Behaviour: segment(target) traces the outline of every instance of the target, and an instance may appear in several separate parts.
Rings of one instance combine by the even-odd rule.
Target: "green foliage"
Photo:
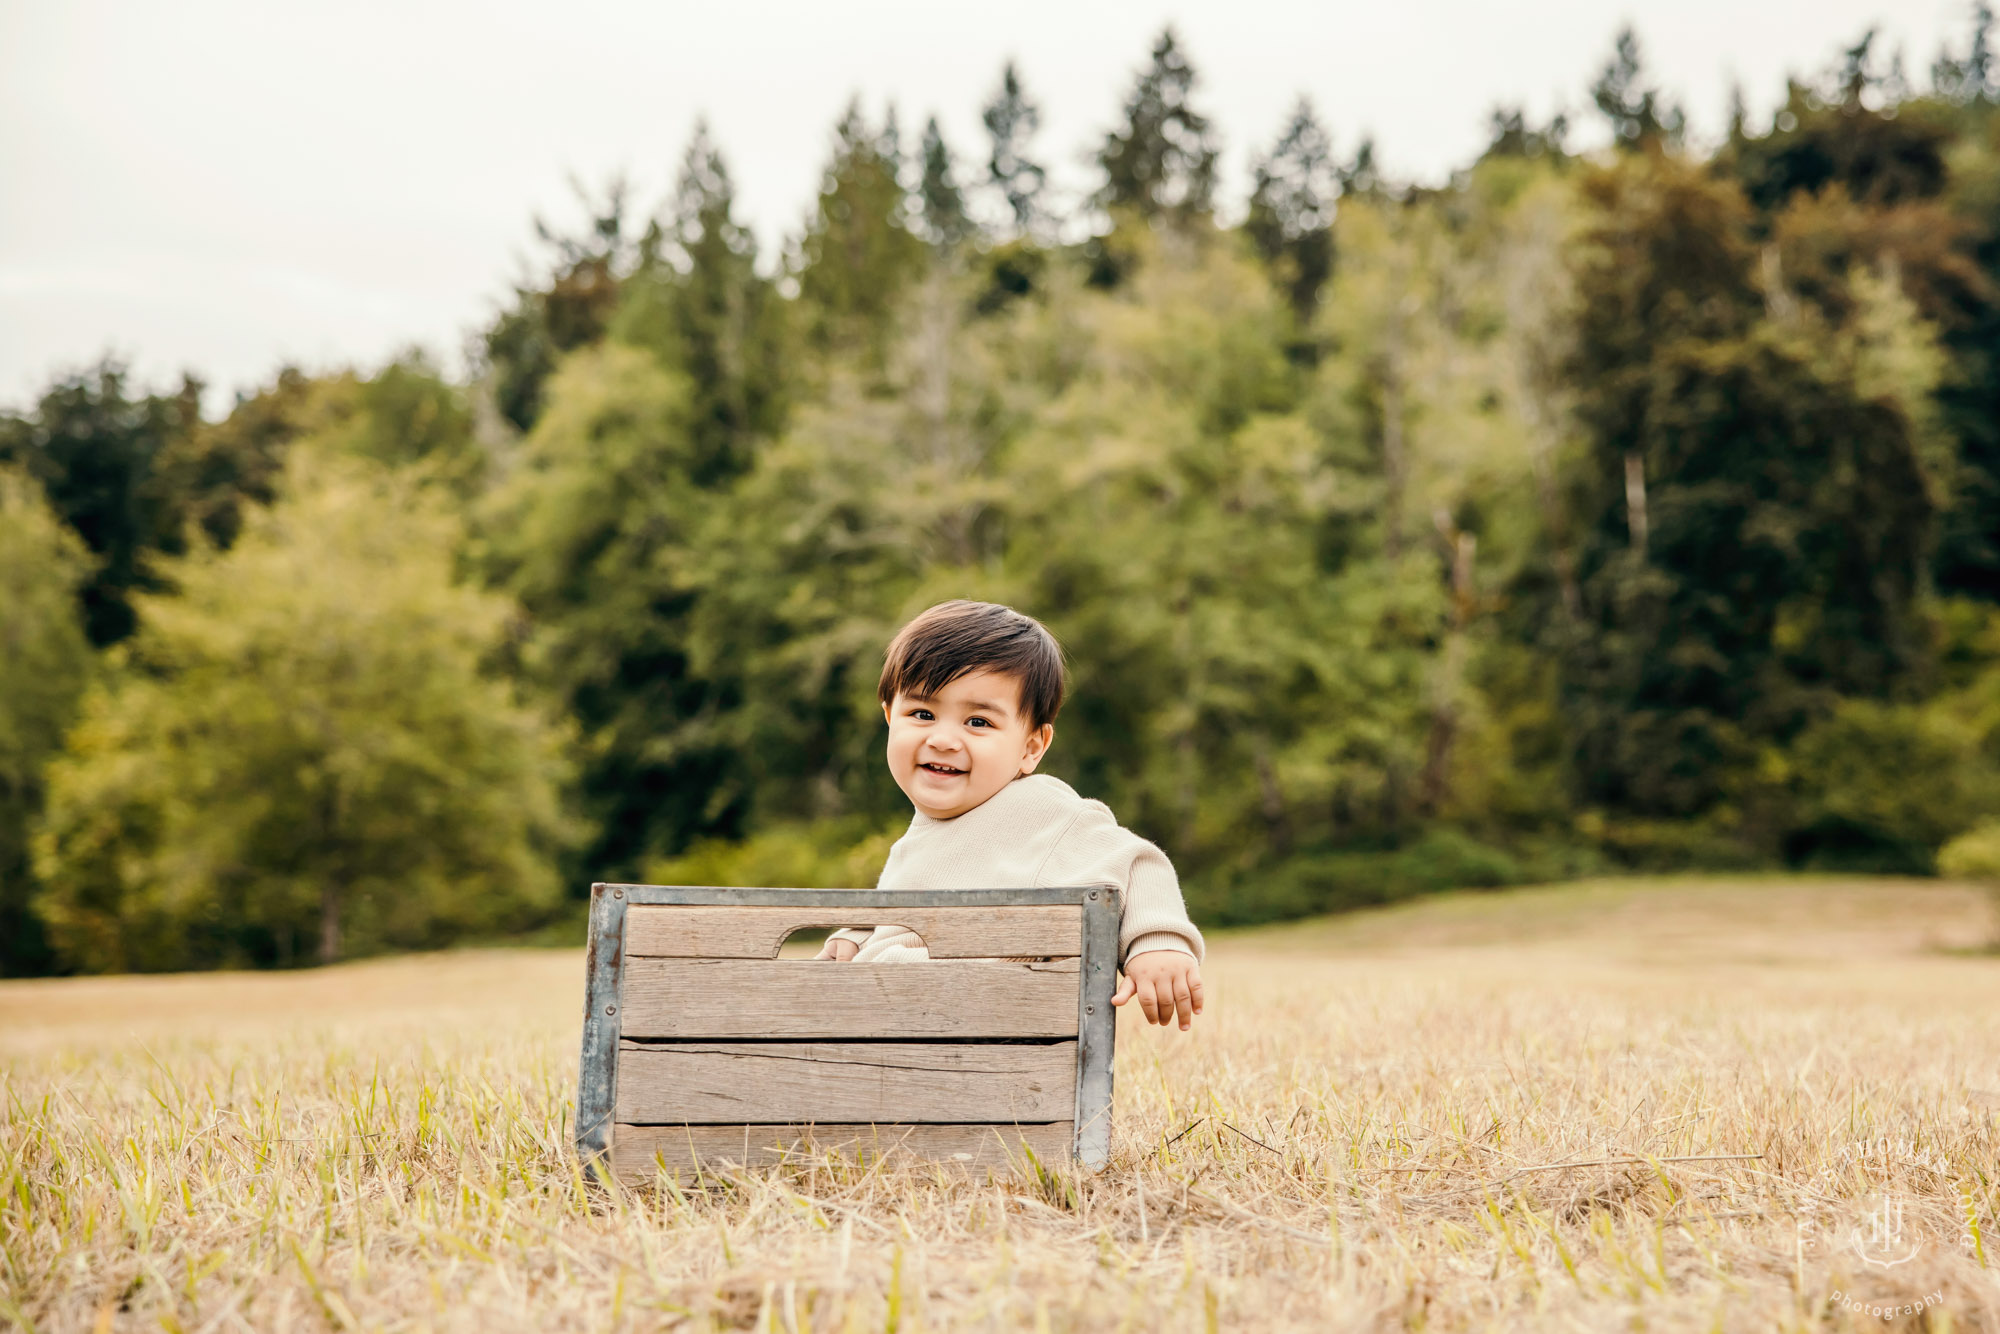
[[[1324,535],[1365,515],[1380,475],[1345,421],[1321,415],[1283,356],[1286,310],[1239,262],[1218,252],[1191,269],[1145,264],[1129,295],[1084,300],[1096,342],[1079,375],[1039,416],[1017,446],[1009,574],[1068,646],[1076,666],[1070,733],[1051,761],[1192,864],[1266,855],[1338,822],[1366,831],[1408,819],[1429,646],[1440,629],[1442,601],[1431,561],[1327,544]]]
[[[1523,110],[1517,106],[1496,108],[1490,118],[1491,139],[1481,161],[1497,158],[1547,159],[1560,163],[1568,159],[1567,140],[1571,128],[1566,114],[1558,111],[1541,130],[1530,127]]]
[[[41,916],[65,965],[83,971],[264,964],[439,944],[461,933],[527,922],[557,899],[550,858],[567,836],[557,732],[484,668],[508,629],[506,602],[452,583],[455,522],[401,476],[304,449],[290,463],[279,503],[254,515],[229,551],[199,550],[169,569],[178,594],[140,599],[143,627],[89,693],[64,755],[49,768],[47,815],[37,842]]]
[[[1244,230],[1289,298],[1300,323],[1310,322],[1334,263],[1332,216],[1340,186],[1329,139],[1308,101],[1301,99],[1277,144],[1253,163],[1254,184]]]
[[[271,384],[237,403],[222,421],[198,423],[179,443],[172,459],[172,475],[191,540],[203,539],[225,550],[234,543],[252,506],[268,506],[276,499],[279,481],[295,443],[310,438],[316,448],[410,471],[464,499],[485,485],[490,459],[475,437],[470,396],[464,388],[447,381],[421,350],[411,348],[370,376],[349,371],[311,378],[294,368],[282,369]]]
[[[697,444],[690,382],[639,349],[608,343],[571,357],[551,381],[548,408],[520,446],[511,476],[482,506],[476,555],[490,582],[517,598],[537,632],[528,671],[580,727],[584,749],[582,800],[598,832],[587,858],[605,876],[702,834],[740,832],[740,813],[714,793],[730,757],[714,738],[716,697],[690,666],[686,622],[694,596],[693,560],[709,502],[694,477],[705,460]]]
[[[1938,710],[1849,699],[1801,734],[1787,756],[1798,803],[1787,853],[1795,863],[1810,866],[1925,873],[1934,870],[1933,852],[2000,802],[2000,772],[1981,760],[1974,738],[1953,718]]]
[[[1837,183],[1852,198],[1872,206],[1887,206],[1940,195],[1948,175],[1944,156],[1956,129],[1942,108],[1922,103],[1900,108],[1892,115],[1866,108],[1856,99],[1827,105],[1802,85],[1792,84],[1788,106],[1780,113],[1788,129],[1780,129],[1766,138],[1738,144],[1730,162],[1750,198],[1761,209],[1776,210],[1797,193],[1813,194]]]
[[[746,885],[809,888],[866,888],[874,885],[894,841],[902,834],[907,822],[901,820],[885,826],[851,818],[782,824],[740,841],[703,840],[677,856],[650,861],[644,870],[648,883],[695,885]]]
[[[1640,86],[1645,72],[1636,32],[1628,25],[1618,34],[1613,55],[1590,90],[1594,104],[1610,123],[1614,143],[1621,148],[1655,150],[1678,143],[1685,128],[1685,114],[1657,88]]]
[[[734,188],[723,158],[699,124],[686,152],[668,216],[654,223],[641,243],[639,269],[625,284],[610,334],[616,339],[653,350],[665,366],[685,373],[691,387],[690,428],[695,457],[690,474],[704,486],[722,483],[747,469],[759,441],[780,429],[796,378],[785,369],[791,341],[786,313],[771,282],[757,273],[755,237],[735,220]]]
[[[352,454],[393,468],[409,468],[439,480],[463,496],[483,487],[487,460],[474,438],[471,410],[464,390],[443,380],[436,369],[420,351],[413,351],[394,361],[357,386],[354,430],[339,443]]]
[[[43,766],[56,754],[93,665],[75,594],[91,575],[92,563],[83,545],[47,505],[39,487],[17,467],[0,467],[0,977],[47,971],[51,961],[39,919],[29,911],[35,882],[28,856],[28,831],[43,804]]]
[[[521,431],[531,428],[541,412],[545,384],[563,353],[591,344],[601,338],[619,304],[622,280],[631,264],[633,244],[629,236],[625,190],[622,184],[613,184],[602,201],[584,200],[592,216],[587,231],[580,237],[564,236],[538,219],[535,226],[538,239],[555,254],[548,278],[516,287],[514,306],[501,314],[482,338],[495,405],[503,417]]]
[[[1952,365],[1938,392],[1939,408],[1956,443],[1957,475],[1941,524],[1935,569],[1940,590],[2000,602],[2000,119],[1987,114],[1976,121],[1976,148],[1961,141],[1952,159],[1952,178],[1938,213],[1897,229],[1899,235],[1931,243],[1926,249],[1935,259],[1926,269],[1948,275],[1956,281],[1936,284],[1941,299],[1927,314],[1938,326]]]
[[[271,503],[290,443],[316,423],[325,395],[320,383],[293,367],[281,368],[271,385],[237,402],[224,421],[199,424],[186,439],[177,471],[184,493],[187,518],[207,541],[226,549],[241,532],[246,505]]]
[[[1919,423],[1878,353],[1885,331],[1858,327],[1843,336],[1789,312],[1783,291],[1758,291],[1742,198],[1733,187],[1666,159],[1634,158],[1588,182],[1598,213],[1575,268],[1580,315],[1570,374],[1579,386],[1576,415],[1587,445],[1569,476],[1584,633],[1569,640],[1564,688],[1586,798],[1655,818],[1698,815],[1722,798],[1762,744],[1789,739],[1839,695],[1885,696],[1925,666],[1921,571],[1934,510]]]
[[[957,179],[953,154],[943,137],[936,118],[932,117],[926,123],[920,147],[920,184],[917,194],[917,202],[924,235],[934,246],[946,251],[953,250],[972,234],[973,228]]]
[[[1588,846],[1556,840],[1531,840],[1511,849],[1487,844],[1457,829],[1441,827],[1428,830],[1398,847],[1351,846],[1337,851],[1312,851],[1232,877],[1199,877],[1185,889],[1191,913],[1201,922],[1216,925],[1250,925],[1273,920],[1377,906],[1421,894],[1456,889],[1487,889],[1573,878],[1601,871],[1606,863]]]
[[[1939,851],[1937,860],[1940,873],[1951,878],[1973,880],[2000,885],[2000,821],[1987,821],[1956,837]]]
[[[110,645],[129,635],[136,624],[130,601],[135,593],[156,587],[156,558],[182,549],[183,504],[174,464],[175,452],[198,421],[200,384],[189,378],[176,395],[131,395],[124,366],[108,359],[90,370],[63,378],[42,395],[35,409],[26,415],[0,414],[0,463],[23,467],[41,486],[54,509],[91,550],[97,564],[80,592],[85,624],[94,645]]]
[[[824,172],[816,204],[792,261],[808,337],[819,350],[857,354],[869,366],[880,367],[893,334],[899,297],[926,265],[926,247],[909,226],[909,200],[900,181],[901,150],[892,115],[879,130],[869,125],[856,100],[836,127],[832,158]]]

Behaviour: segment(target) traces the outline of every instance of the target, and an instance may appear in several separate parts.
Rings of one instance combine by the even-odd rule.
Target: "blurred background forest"
[[[50,384],[33,408],[0,417],[0,974],[285,965],[537,930],[576,939],[590,880],[869,885],[909,810],[884,770],[874,684],[885,642],[903,618],[946,596],[1005,600],[1047,621],[1071,653],[1074,689],[1047,766],[1171,852],[1202,923],[1267,921],[1449,887],[1502,885],[1614,869],[1783,867],[2000,874],[2000,84],[1984,5],[1921,79],[1861,38],[1827,71],[1793,83],[1776,118],[1697,145],[1628,33],[1587,92],[1612,146],[1575,155],[1570,124],[1495,110],[1489,147],[1441,188],[1385,180],[1369,143],[1340,140],[1306,105],[1256,159],[1247,216],[1217,221],[1217,141],[1188,52],[1162,33],[1095,151],[1097,194],[1055,206],[1030,71],[1000,70],[975,145],[855,105],[834,128],[816,203],[773,267],[737,217],[723,148],[697,131],[671,197],[645,209],[609,186],[581,235],[540,228],[546,262],[483,333],[470,377],[447,376],[421,354],[334,375],[287,370],[218,419],[202,414],[199,382],[153,393],[111,360]]]

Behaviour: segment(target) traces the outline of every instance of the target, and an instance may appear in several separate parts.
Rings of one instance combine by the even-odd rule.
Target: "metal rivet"
[[[1094,1005],[1086,1005],[1086,1014],[1094,1014]]]
[[[1089,899],[1094,901],[1099,897],[1098,892],[1099,891],[1091,890],[1088,895]]]
[[[616,1005],[607,1005],[605,1008],[605,1014],[608,1016],[615,1015],[616,1011]]]
[[[623,898],[623,893],[622,889],[613,889],[613,898]]]

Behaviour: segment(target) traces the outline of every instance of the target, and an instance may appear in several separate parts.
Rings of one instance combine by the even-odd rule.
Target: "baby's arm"
[[[815,958],[839,961],[847,961],[854,958],[861,946],[873,932],[873,928],[843,928],[831,933]]]
[[[1203,989],[1198,962],[1190,952],[1161,947],[1128,958],[1112,1004],[1123,1006],[1136,996],[1147,1021],[1164,1026],[1177,1021],[1182,1032],[1190,1030],[1193,1017],[1203,1010]]]
[[[1177,1022],[1182,1031],[1190,1030],[1193,1017],[1203,1011],[1204,995],[1199,966],[1203,943],[1199,932],[1188,916],[1173,865],[1159,848],[1121,829],[1119,833],[1135,845],[1126,875],[1120,935],[1125,957],[1123,978],[1113,1004],[1124,1005],[1136,997],[1148,1021],[1167,1027]]]

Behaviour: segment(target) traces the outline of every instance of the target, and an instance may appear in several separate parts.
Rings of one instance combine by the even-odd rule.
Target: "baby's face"
[[[949,819],[977,807],[1021,774],[1032,772],[1052,739],[1052,725],[1030,729],[1021,709],[1019,681],[1011,675],[981,670],[950,681],[935,697],[920,699],[900,692],[884,709],[889,726],[887,758],[894,779],[920,812],[937,819]]]

